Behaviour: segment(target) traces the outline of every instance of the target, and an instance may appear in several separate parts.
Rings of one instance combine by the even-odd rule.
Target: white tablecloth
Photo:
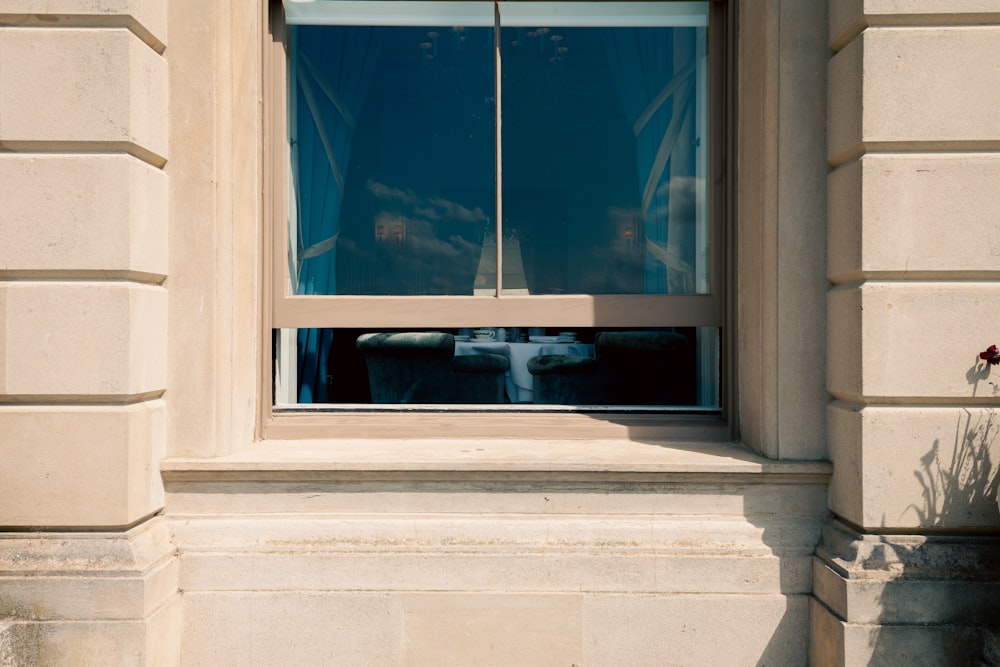
[[[465,342],[455,341],[455,356],[482,354],[498,354],[508,358],[510,367],[505,378],[506,391],[511,401],[517,403],[531,403],[533,399],[533,385],[532,376],[527,368],[528,360],[535,356],[554,354],[594,357],[594,348],[593,344],[573,343],[522,343],[475,341]]]

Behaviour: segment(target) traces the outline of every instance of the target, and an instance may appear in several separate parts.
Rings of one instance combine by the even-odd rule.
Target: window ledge
[[[448,438],[434,439],[370,438],[342,439],[271,440],[256,442],[236,454],[214,458],[166,458],[160,463],[165,482],[223,481],[256,481],[364,479],[462,480],[471,479],[578,481],[703,481],[725,477],[729,482],[760,483],[827,483],[833,467],[826,461],[781,461],[759,456],[740,443],[616,438],[580,439]]]

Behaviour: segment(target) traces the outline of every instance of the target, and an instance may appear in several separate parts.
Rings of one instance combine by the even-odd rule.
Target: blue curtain
[[[693,257],[687,257],[677,206],[671,203],[671,193],[680,201],[680,188],[691,187],[694,174],[694,151],[691,145],[695,95],[695,61],[693,31],[689,29],[662,30],[638,28],[616,28],[605,31],[605,50],[623,110],[633,125],[632,129],[636,140],[636,158],[647,259],[644,280],[646,293],[689,293],[694,291]]]
[[[339,221],[352,138],[374,71],[379,49],[378,30],[370,27],[295,26],[292,32],[291,44],[292,130],[290,136],[295,211],[298,217],[297,238],[291,240],[296,252],[290,252],[290,270],[297,294],[336,294],[336,245],[340,230]],[[298,375],[300,403],[325,402],[327,393],[326,376],[329,349],[334,333],[332,329],[301,329],[298,333]]]

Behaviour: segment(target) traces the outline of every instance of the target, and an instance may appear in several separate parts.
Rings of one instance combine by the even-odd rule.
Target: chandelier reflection
[[[532,30],[517,27],[515,38],[508,43],[511,48],[528,53],[533,53],[553,64],[563,63],[570,48],[564,44],[564,35],[552,32],[552,28],[540,27]],[[418,43],[420,58],[425,65],[439,59],[442,55],[441,50],[459,51],[467,38],[465,26],[454,26],[450,28],[451,38],[442,41],[442,34],[434,29],[425,33],[425,39]]]
[[[422,41],[418,44],[421,54],[421,59],[424,64],[430,63],[439,57],[439,41],[441,34],[437,31],[431,30],[426,33],[426,40]],[[451,38],[448,42],[448,48],[454,51],[460,51],[462,45],[466,40],[465,27],[461,26],[453,26],[450,30]]]
[[[564,39],[563,35],[555,33],[549,27],[542,27],[527,31],[518,27],[515,38],[508,43],[512,48],[529,52],[535,52],[552,64],[562,63],[569,50],[563,43]]]

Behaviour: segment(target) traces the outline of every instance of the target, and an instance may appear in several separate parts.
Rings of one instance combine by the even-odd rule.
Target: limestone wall
[[[184,665],[383,664],[600,665],[805,664],[812,552],[826,518],[825,498],[829,469],[825,462],[773,462],[751,454],[742,445],[610,440],[568,441],[495,437],[472,440],[369,439],[285,442],[278,453],[264,443],[220,460],[171,459],[165,462],[169,517],[180,556],[184,609]]]
[[[830,165],[828,338],[829,444],[834,470],[829,505],[839,518],[819,551],[814,631],[819,664],[853,664],[870,659],[881,665],[889,657],[954,663],[968,661],[977,650],[974,626],[988,622],[996,597],[997,532],[1000,520],[997,508],[997,374],[976,356],[998,336],[1000,317],[993,306],[1000,242],[995,233],[998,195],[1000,116],[996,112],[1000,79],[994,63],[995,44],[1000,35],[1000,5],[994,2],[950,3],[944,2],[831,2],[828,153]],[[833,653],[823,639],[833,635],[838,649]]]
[[[121,2],[117,8],[104,3],[12,1],[0,8],[0,197],[0,276],[0,301],[4,335],[0,355],[0,458],[7,463],[0,472],[7,502],[0,506],[0,524],[14,526],[112,527],[128,525],[157,511],[164,501],[156,464],[165,452],[164,394],[167,378],[167,233],[169,214],[164,166],[168,155],[167,108],[166,3]]]
[[[172,220],[173,230],[202,230],[213,222],[214,245],[176,241],[190,252],[172,258],[171,299],[171,372],[169,457],[162,462],[167,488],[166,514],[179,551],[184,607],[184,664],[457,664],[805,664],[812,555],[826,519],[826,392],[822,346],[825,306],[825,3],[742,2],[732,17],[731,74],[740,115],[726,149],[740,160],[740,182],[731,184],[739,309],[732,314],[745,334],[737,339],[740,410],[730,415],[745,431],[745,442],[778,462],[726,441],[727,428],[708,428],[706,436],[650,437],[650,430],[599,419],[562,441],[558,422],[540,424],[525,415],[498,417],[474,435],[455,437],[457,418],[432,438],[426,417],[417,432],[379,422],[376,432],[361,415],[342,428],[314,426],[307,441],[276,441],[246,436],[240,417],[255,385],[245,372],[240,352],[251,334],[237,325],[246,313],[239,276],[258,255],[237,252],[250,209],[243,184],[253,159],[246,106],[254,93],[248,36],[260,33],[269,49],[269,32],[251,24],[248,2],[195,18],[172,3],[171,44],[183,53],[172,59],[173,98],[202,102],[172,116],[172,203],[185,200],[185,215]],[[204,180],[235,178],[227,197]],[[198,287],[193,276],[216,275],[217,282]],[[205,160],[205,146],[214,146],[216,164]],[[758,44],[772,50],[760,62]]]
[[[532,438],[528,419],[513,433],[411,441],[407,433],[366,434],[359,418],[350,437],[316,428],[311,441],[262,441],[259,417],[269,353],[262,318],[264,221],[273,156],[264,142],[269,84],[260,64],[272,41],[265,3],[255,0],[4,0],[0,5],[0,528],[0,661],[40,664],[320,664],[337,658],[364,664],[432,664],[463,657],[479,662],[622,664],[888,664],[901,656],[943,664],[970,660],[998,592],[996,376],[976,358],[1000,333],[994,297],[1000,91],[994,52],[1000,37],[1000,6],[993,0],[746,0],[731,3],[733,110],[724,152],[736,165],[724,199],[732,283],[727,360],[734,365],[728,415],[741,441],[697,425],[680,436],[595,421],[592,438],[558,438],[559,422]]]
[[[180,612],[177,560],[163,521],[148,521],[165,503],[158,463],[166,452],[168,269],[168,130],[167,3],[162,1],[8,0],[0,6],[0,501],[0,645],[3,664],[171,664],[179,658]]]
[[[806,661],[811,555],[826,516],[825,395],[810,335],[823,321],[823,108],[825,49],[814,38],[825,26],[825,6],[764,1],[739,3],[727,62],[746,115],[732,123],[726,151],[740,159],[745,180],[730,185],[740,311],[731,314],[747,336],[731,345],[746,361],[734,376],[745,399],[730,419],[746,426],[746,442],[778,463],[725,440],[726,428],[708,428],[709,437],[648,437],[649,429],[595,423],[592,439],[519,440],[508,435],[412,443],[404,432],[391,439],[327,437],[306,443],[258,441],[259,365],[268,363],[267,334],[261,335],[262,239],[269,153],[263,142],[268,91],[260,60],[271,39],[264,2],[13,0],[0,7],[0,182],[3,194],[0,299],[5,324],[0,344],[0,448],[3,456],[0,555],[0,655],[30,664],[320,664],[339,658],[360,663],[520,662],[799,663]],[[760,63],[756,44],[772,49]]]

